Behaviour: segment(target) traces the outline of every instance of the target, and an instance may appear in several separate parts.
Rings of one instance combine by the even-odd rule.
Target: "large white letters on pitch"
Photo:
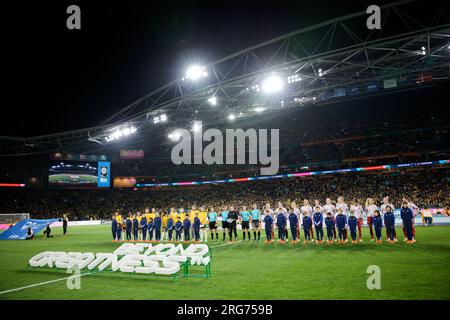
[[[112,253],[99,253],[95,254],[90,252],[83,253],[79,252],[58,252],[48,251],[37,254],[29,260],[29,265],[33,267],[54,267],[62,269],[78,268],[82,269],[86,268],[92,270],[96,268],[101,271],[109,267],[114,271],[130,273],[152,274],[150,273],[169,275],[177,273],[181,267],[181,263],[185,262],[189,259],[191,265],[206,265],[210,263],[210,256],[205,256],[209,250],[208,246],[204,244],[192,244],[185,249],[181,244],[176,246],[173,244],[159,244],[155,246],[151,244],[141,244],[125,243]]]

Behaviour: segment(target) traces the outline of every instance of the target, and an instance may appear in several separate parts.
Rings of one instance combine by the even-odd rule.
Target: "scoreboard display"
[[[110,162],[91,162],[69,161],[51,161],[48,170],[48,183],[49,187],[60,188],[106,188],[110,187]]]

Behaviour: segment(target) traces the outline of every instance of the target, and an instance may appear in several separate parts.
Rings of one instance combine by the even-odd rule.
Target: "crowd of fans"
[[[389,196],[392,203],[399,208],[403,196],[408,196],[421,208],[447,208],[450,204],[450,167],[430,169],[393,171],[389,173],[351,173],[286,179],[185,187],[165,187],[154,189],[63,190],[42,190],[20,189],[0,190],[0,212],[5,213],[28,212],[34,218],[60,217],[66,213],[71,220],[108,219],[117,210],[123,213],[141,211],[148,207],[160,208],[164,210],[171,207],[181,207],[188,208],[193,205],[218,208],[225,205],[246,206],[256,203],[261,207],[267,202],[275,206],[278,201],[288,204],[292,201],[300,203],[305,199],[313,200],[320,199],[323,204],[328,196],[335,202],[338,196],[343,196],[348,204],[357,199],[362,203],[369,197],[374,198],[379,204],[383,196]]]
[[[420,95],[416,104],[410,105],[399,104],[394,107],[390,104],[384,103],[366,107],[361,101],[330,106],[312,106],[278,112],[268,116],[263,114],[252,118],[245,117],[234,122],[211,127],[223,129],[241,128],[245,130],[251,128],[280,129],[279,153],[280,173],[288,173],[298,171],[305,167],[315,170],[328,170],[336,168],[366,166],[380,164],[389,164],[437,159],[447,159],[450,153],[450,115],[446,106],[427,100],[425,109]],[[151,176],[160,181],[178,181],[187,179],[230,178],[259,175],[258,165],[174,165],[171,160],[171,150],[175,143],[168,139],[164,131],[161,135],[152,137],[152,141],[159,141],[158,145],[150,144],[142,146],[146,156],[144,160],[123,160],[115,163],[115,176]],[[209,124],[203,123],[205,131]]]

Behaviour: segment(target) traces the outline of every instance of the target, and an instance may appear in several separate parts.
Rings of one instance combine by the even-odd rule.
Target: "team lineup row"
[[[212,206],[207,213],[204,206],[198,210],[194,205],[188,213],[182,207],[178,210],[172,207],[168,213],[164,211],[160,214],[156,209],[145,209],[145,213],[130,214],[124,219],[118,211],[112,217],[112,231],[113,241],[159,241],[163,240],[172,241],[208,241],[207,229],[210,230],[211,241],[219,239],[217,222],[221,222],[223,233],[222,240],[225,241],[227,233],[230,241],[237,240],[237,223],[241,225],[243,232],[243,240],[251,240],[250,228],[253,230],[253,241],[260,241],[262,223],[266,236],[266,243],[274,241],[274,228],[278,229],[278,238],[280,242],[284,242],[289,238],[288,229],[290,229],[293,243],[299,242],[300,236],[300,230],[303,229],[304,237],[304,242],[315,241],[322,243],[325,239],[329,243],[338,241],[342,243],[348,242],[346,230],[350,230],[350,235],[353,243],[362,242],[362,236],[363,218],[366,217],[371,239],[380,243],[382,239],[382,228],[386,226],[386,238],[388,242],[397,242],[395,227],[394,205],[390,204],[388,197],[383,198],[383,203],[379,208],[371,198],[367,199],[364,207],[355,200],[349,207],[345,202],[343,197],[339,197],[334,206],[330,198],[326,198],[326,204],[322,207],[319,200],[315,200],[315,205],[311,206],[308,200],[304,200],[304,204],[299,208],[295,202],[291,202],[291,208],[285,208],[280,201],[276,210],[271,209],[270,204],[265,205],[262,214],[258,208],[257,204],[253,204],[250,212],[245,205],[240,210],[225,206],[218,214]],[[400,211],[404,240],[408,243],[415,242],[414,218],[418,207],[409,199],[404,197]],[[327,232],[324,238],[324,224]],[[317,236],[314,240],[314,230]]]

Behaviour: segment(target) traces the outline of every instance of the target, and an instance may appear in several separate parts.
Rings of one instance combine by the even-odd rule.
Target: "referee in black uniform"
[[[64,214],[63,217],[63,236],[66,236],[67,234],[68,219],[66,214]]]
[[[230,241],[232,241],[233,232],[236,240],[237,240],[237,222],[239,213],[235,210],[233,206],[232,207],[231,205],[230,210],[228,217],[228,221],[229,235]]]

